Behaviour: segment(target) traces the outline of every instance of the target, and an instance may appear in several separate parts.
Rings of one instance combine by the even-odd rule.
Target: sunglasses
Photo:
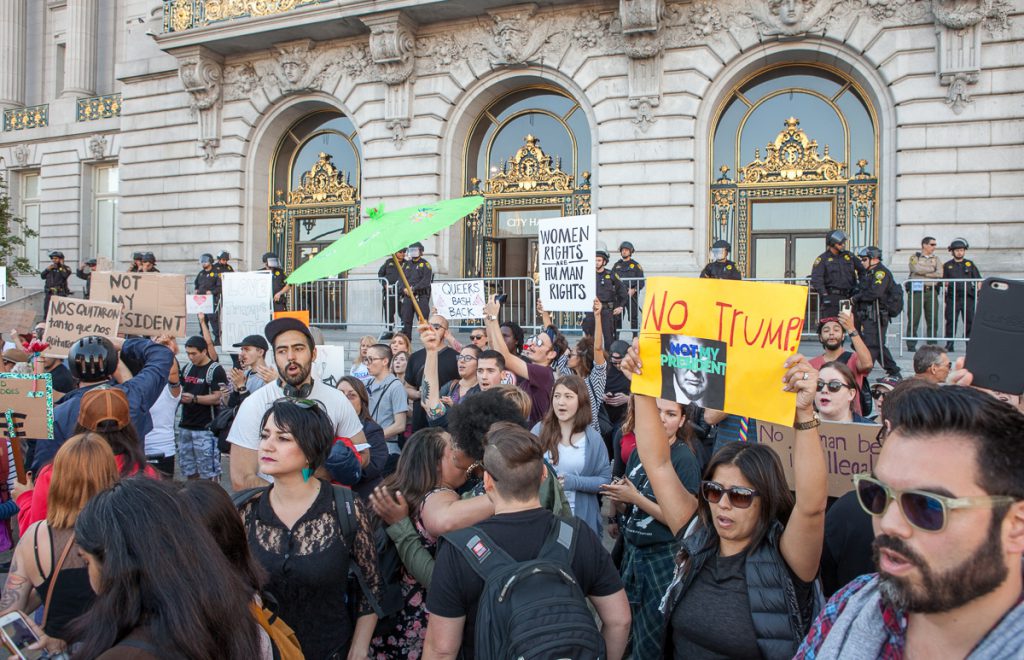
[[[749,508],[752,504],[755,498],[761,494],[749,488],[734,486],[727,489],[717,482],[711,481],[702,481],[700,493],[704,499],[710,503],[716,504],[720,502],[727,492],[732,506],[742,509]]]
[[[838,380],[833,380],[826,382],[819,380],[817,381],[816,392],[822,392],[827,387],[830,393],[838,393],[841,389],[846,388],[854,389],[854,388]]]
[[[1008,496],[979,496],[954,498],[918,490],[897,490],[868,475],[860,473],[853,476],[858,501],[863,510],[870,515],[878,517],[884,515],[891,501],[896,500],[905,519],[914,527],[926,532],[939,532],[946,527],[949,510],[967,508],[990,507],[1013,503],[1015,499]]]
[[[937,243],[933,243],[935,242],[927,244],[928,246],[935,247],[937,246]]]
[[[473,341],[478,341],[483,339],[486,337],[483,335],[470,335],[470,339]]]
[[[476,361],[477,359],[476,357],[469,355],[460,355],[456,358],[458,362],[467,362]]]
[[[876,389],[872,389],[871,394],[872,398],[877,400],[884,399],[888,392],[882,390]]]
[[[439,323],[431,323],[430,325],[435,331],[438,330],[444,329],[443,325]]]

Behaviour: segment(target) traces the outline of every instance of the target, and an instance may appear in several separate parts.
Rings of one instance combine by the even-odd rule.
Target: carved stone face
[[[296,58],[289,57],[280,59],[281,69],[287,81],[292,84],[297,84],[303,77],[308,69],[306,64]]]
[[[779,18],[782,24],[789,26],[797,25],[803,19],[804,9],[802,0],[782,0],[779,6]]]

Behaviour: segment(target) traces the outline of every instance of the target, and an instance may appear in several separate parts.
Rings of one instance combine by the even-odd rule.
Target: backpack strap
[[[351,489],[337,485],[332,485],[336,508],[336,513],[342,536],[351,559],[354,555],[354,545],[358,524],[354,511],[354,497]],[[361,568],[357,561],[349,561],[349,572],[355,576],[363,595],[379,618],[384,618],[385,614],[378,599],[371,589]]]
[[[845,351],[835,360],[845,365],[854,354],[849,351]]]
[[[495,543],[486,533],[475,527],[469,527],[446,534],[442,537],[453,546],[480,577],[486,582],[489,576],[504,568],[518,563]]]
[[[538,559],[544,559],[570,567],[574,556],[576,544],[579,535],[578,528],[579,518],[565,519],[556,517],[547,538],[538,555]]]
[[[240,509],[249,502],[259,497],[265,492],[269,490],[269,486],[246,489],[236,492],[232,495],[232,501],[236,508],[236,509]]]

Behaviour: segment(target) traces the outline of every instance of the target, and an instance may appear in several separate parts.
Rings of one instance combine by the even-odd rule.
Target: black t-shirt
[[[197,396],[202,396],[218,390],[220,385],[227,383],[226,373],[219,363],[212,361],[203,366],[199,367],[189,363],[181,375],[181,382],[183,392]],[[213,420],[215,406],[193,403],[182,404],[180,428],[195,430],[206,429]],[[207,371],[213,368],[213,372],[209,379],[210,383],[207,383]]]
[[[643,547],[675,541],[675,536],[668,527],[637,506],[631,505],[626,509],[623,533],[628,542],[639,547]],[[690,448],[683,441],[676,441],[670,448],[670,459],[681,482],[690,493],[696,495],[700,484],[700,468],[697,460]],[[643,496],[652,501],[658,502],[652,486],[640,459],[638,451],[634,448],[626,465],[625,475]]]
[[[850,491],[839,498],[828,510],[825,517],[825,533],[821,564],[821,575],[823,588],[826,599],[858,576],[876,571],[872,558],[872,544],[875,536],[870,515],[864,512],[857,500],[856,491]]]
[[[441,542],[426,603],[428,612],[450,618],[466,617],[462,643],[463,657],[472,658],[475,639],[475,624],[478,602],[484,586],[483,581],[450,543]],[[550,531],[554,516],[548,509],[539,508],[520,512],[496,515],[476,525],[516,561],[528,561],[537,557]],[[602,597],[616,593],[624,587],[610,556],[592,530],[585,525],[580,525],[572,562],[572,570],[583,593],[588,596]]]
[[[458,371],[457,362],[458,353],[449,347],[445,347],[438,353],[438,382],[442,384],[460,378]],[[426,354],[425,349],[419,349],[411,354],[408,361],[406,376],[406,382],[418,390],[422,385]],[[412,423],[412,430],[416,431],[429,426],[425,410],[417,403],[413,406]]]
[[[50,371],[52,382],[52,388],[54,392],[68,393],[75,389],[74,379],[69,369],[63,363],[59,363],[54,369]]]

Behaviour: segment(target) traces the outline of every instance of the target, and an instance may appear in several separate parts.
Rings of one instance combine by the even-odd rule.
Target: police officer
[[[627,288],[617,274],[605,268],[609,260],[609,253],[600,247],[596,252],[596,287],[597,297],[602,305],[602,333],[605,346],[611,346],[613,339],[612,335],[614,331],[613,319],[621,315],[627,300]],[[592,336],[595,330],[594,312],[587,312],[582,325],[583,334]]]
[[[233,268],[229,263],[230,257],[230,253],[224,250],[222,250],[217,256],[217,260],[212,267],[214,271],[220,275],[226,272],[234,272]]]
[[[93,271],[97,265],[97,259],[91,258],[81,265],[76,270],[76,276],[80,279],[85,280],[84,296],[87,300],[90,297],[91,285],[91,276]]]
[[[72,273],[71,269],[64,264],[64,254],[59,251],[53,251],[48,254],[52,262],[41,272],[41,277],[44,281],[45,288],[43,318],[45,320],[48,313],[51,296],[70,296],[70,291],[68,285],[68,280]]]
[[[425,316],[429,314],[430,289],[432,278],[432,268],[428,261],[422,258],[424,247],[419,241],[409,246],[407,253],[407,260],[403,262],[403,270],[421,311]],[[408,337],[412,337],[413,318],[415,314],[413,304],[408,292],[400,283],[401,291],[400,313],[403,326],[403,333]]]
[[[910,299],[907,308],[908,331],[904,334],[909,337],[917,335],[923,311],[925,323],[925,334],[928,344],[935,344],[934,338],[937,327],[937,307],[936,302],[937,290],[940,286],[934,282],[942,277],[942,264],[935,253],[937,242],[934,237],[926,236],[921,240],[921,249],[909,258],[909,279],[903,284]],[[916,351],[916,341],[908,339],[906,343],[907,351]]]
[[[129,267],[128,272],[143,272],[143,258],[144,252],[137,251],[133,253],[132,258],[133,262],[131,266]]]
[[[970,337],[974,314],[977,283],[955,283],[945,282],[945,336],[947,340],[945,348],[948,353],[954,350],[953,338],[957,319],[962,317],[964,321],[964,337]],[[953,257],[943,265],[943,278],[947,280],[962,279],[981,279],[981,273],[972,260],[965,259],[965,254],[969,246],[964,238],[956,238],[950,244],[948,248]]]
[[[405,262],[407,248],[403,248],[397,252],[395,257],[388,258],[380,268],[377,275],[382,280],[382,311],[385,322],[385,329],[389,332],[393,332],[395,325],[395,317],[398,310],[398,299],[396,295],[401,281],[399,270]]]
[[[857,289],[858,282],[867,273],[864,265],[846,250],[847,237],[842,230],[833,230],[826,235],[826,251],[815,260],[811,275],[811,288],[819,294],[819,318],[838,317],[840,300],[850,298]]]
[[[195,293],[201,295],[212,295],[214,299],[214,313],[204,316],[215,344],[220,344],[219,325],[219,313],[221,305],[222,288],[221,273],[216,270],[213,256],[207,252],[200,256],[199,261],[201,268],[195,279]]]
[[[624,241],[619,246],[620,259],[612,267],[612,272],[617,275],[627,288],[627,308],[632,335],[636,337],[638,333],[640,308],[639,309],[639,291],[645,287],[645,276],[642,266],[631,257],[635,251],[632,242]],[[623,315],[617,315],[615,319],[614,334],[617,339],[623,322]]]
[[[156,259],[154,253],[148,251],[143,253],[142,258],[142,272],[151,272],[158,273],[160,272],[156,265]]]
[[[729,242],[719,239],[713,243],[711,250],[712,261],[705,266],[700,275],[701,278],[741,280],[742,276],[736,264],[728,259],[731,252],[731,246]]]
[[[885,343],[888,324],[890,319],[888,302],[894,297],[902,297],[902,290],[895,281],[890,270],[881,263],[882,253],[879,247],[869,246],[859,251],[859,259],[865,268],[866,275],[861,280],[857,291],[851,298],[857,318],[861,327],[861,335],[872,356],[874,362],[882,367],[888,376],[902,378],[899,367]]]
[[[273,301],[274,311],[287,311],[287,299],[286,295],[291,288],[286,282],[287,277],[281,265],[279,257],[274,252],[268,252],[263,255],[264,269],[269,270],[272,275],[272,281]]]

